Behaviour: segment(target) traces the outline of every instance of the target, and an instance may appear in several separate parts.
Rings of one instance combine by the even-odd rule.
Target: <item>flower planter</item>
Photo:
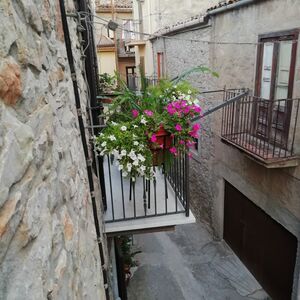
[[[156,143],[159,145],[163,145],[163,149],[169,149],[172,145],[172,141],[171,134],[165,130],[163,125],[161,125],[159,129],[156,133],[157,141]]]
[[[157,166],[161,165],[164,161],[165,157],[165,151],[171,147],[172,145],[172,139],[171,134],[164,129],[163,125],[161,125],[158,131],[155,133],[156,137],[156,142],[150,142],[150,143],[149,147],[152,153],[153,159],[153,166]]]

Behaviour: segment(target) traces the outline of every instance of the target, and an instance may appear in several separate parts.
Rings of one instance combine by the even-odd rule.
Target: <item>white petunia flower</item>
[[[113,148],[112,153],[115,157],[117,159],[121,158],[120,157],[120,154],[118,150],[114,149]]]
[[[135,166],[138,166],[139,164],[139,160],[137,158],[136,161],[135,159],[133,163],[131,163]]]
[[[133,127],[133,128],[137,128],[138,126],[134,124]]]
[[[114,135],[110,135],[109,138],[111,141],[115,141],[116,139]]]
[[[127,129],[127,127],[125,126],[123,126],[120,128],[122,131],[126,131]]]
[[[131,172],[132,166],[132,164],[131,163],[127,163],[127,171],[130,172]]]
[[[127,153],[127,151],[126,150],[122,150],[120,154],[121,156],[125,156]]]
[[[143,173],[146,169],[146,168],[143,164],[140,168],[142,172],[143,170]]]
[[[120,164],[118,167],[119,171],[121,171],[123,169],[123,165]]]
[[[110,123],[114,126],[119,125],[115,122],[113,121]]]
[[[133,144],[135,145],[133,146],[138,146],[140,144],[136,141],[135,140]]]
[[[100,145],[103,147],[105,147],[107,144],[107,142],[105,141]]]
[[[140,154],[138,154],[138,159],[143,162],[145,161],[145,157]]]
[[[146,124],[147,123],[146,119],[142,118],[141,121],[142,124]]]
[[[126,171],[122,173],[122,176],[125,177],[129,174],[127,173]]]

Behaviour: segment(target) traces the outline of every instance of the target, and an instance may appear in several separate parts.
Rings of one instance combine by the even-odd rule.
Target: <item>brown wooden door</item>
[[[234,187],[226,182],[225,187],[224,226],[224,239],[271,297],[275,300],[286,300],[291,299],[295,263],[296,259],[297,245],[297,239],[287,230],[268,215]]]
[[[256,135],[261,138],[270,142],[274,142],[282,147],[286,147],[288,138],[292,105],[291,101],[286,101],[286,99],[291,99],[293,95],[293,87],[296,59],[298,31],[286,31],[277,33],[262,35],[259,38],[257,65],[256,86],[256,96],[263,99],[258,99],[257,107],[255,116],[256,120]]]

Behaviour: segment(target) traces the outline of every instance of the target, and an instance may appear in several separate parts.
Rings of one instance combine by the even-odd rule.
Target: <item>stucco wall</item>
[[[0,299],[105,299],[100,260],[93,219],[85,162],[77,119],[73,89],[64,41],[58,1],[53,0],[47,1],[20,0],[20,1],[0,1],[0,171]],[[69,18],[70,29],[80,95],[84,112],[87,102],[87,88],[82,75],[81,52],[74,19]],[[74,1],[64,1],[68,3],[67,11],[74,11]]]
[[[111,51],[99,51],[97,55],[98,63],[99,67],[99,71],[101,74],[106,73],[107,73],[113,76],[115,74],[116,68],[116,61],[115,52]]]
[[[214,113],[203,121],[203,128],[199,145],[199,151],[191,163],[191,178],[192,206],[198,217],[212,225],[216,237],[223,238],[224,185],[225,179],[238,189],[268,214],[296,236],[300,241],[300,167],[283,169],[268,169],[247,158],[242,152],[221,142],[220,134],[221,124],[221,111]],[[188,79],[197,87],[203,86],[208,89],[229,88],[236,88],[245,87],[253,90],[255,77],[256,55],[256,45],[241,45],[207,44],[201,43],[178,41],[166,39],[165,44],[166,62],[169,77],[175,76],[185,69],[202,63],[219,73],[220,78],[216,80],[205,80],[202,76]],[[201,40],[209,39],[213,42],[223,41],[230,42],[257,42],[259,34],[280,31],[289,29],[300,28],[299,16],[300,12],[299,2],[294,0],[274,0],[260,2],[210,17],[211,27],[190,32],[176,34],[176,38],[188,39],[192,37]],[[300,97],[300,50],[298,46],[296,73],[294,85],[294,98]],[[293,299],[297,299],[300,294],[298,285],[300,253],[298,253],[296,269]],[[209,97],[203,103],[204,109],[208,106],[214,106],[222,102],[222,94]],[[154,40],[154,53],[164,48],[161,41]],[[300,130],[298,130],[296,140],[296,153],[299,153]]]

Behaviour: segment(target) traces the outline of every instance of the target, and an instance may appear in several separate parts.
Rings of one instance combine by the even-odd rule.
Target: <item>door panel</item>
[[[245,196],[226,181],[225,188],[224,217],[224,239],[246,266],[270,296],[275,300],[286,300],[291,299],[294,269],[295,265],[297,248],[297,240],[294,236],[257,206]]]

